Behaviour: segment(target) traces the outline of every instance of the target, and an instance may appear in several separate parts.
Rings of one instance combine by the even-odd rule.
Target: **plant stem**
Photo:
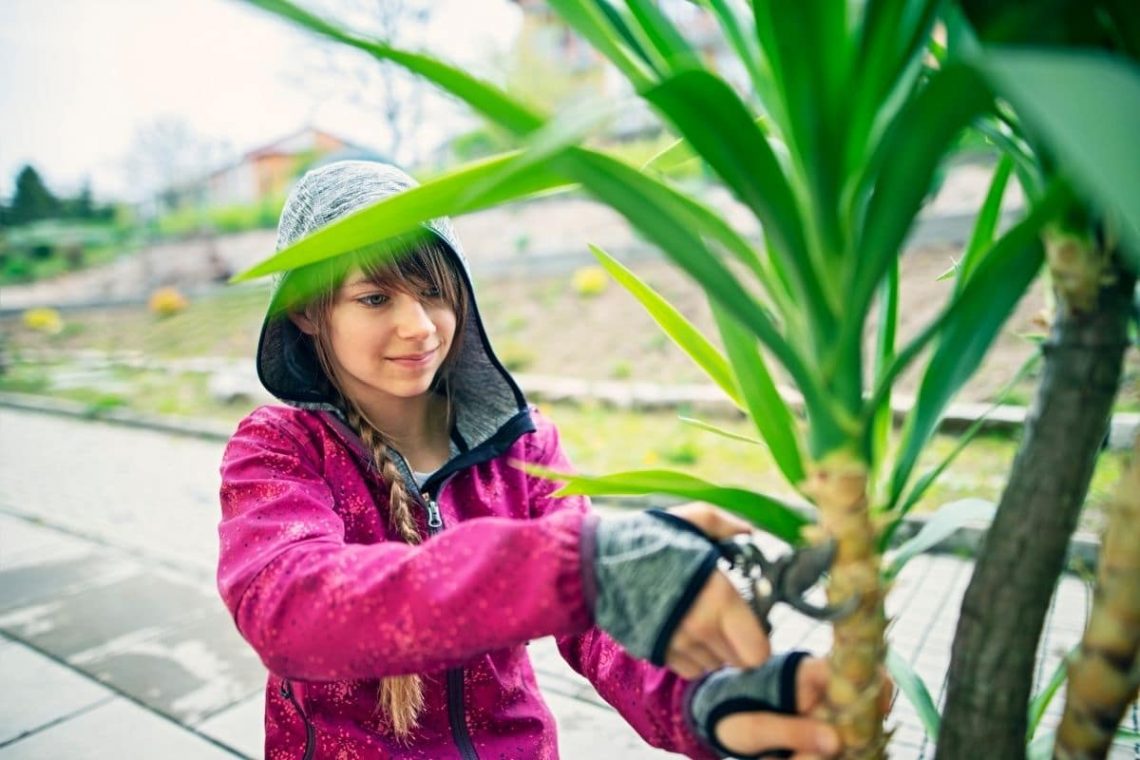
[[[1058,730],[1054,755],[1057,760],[1090,760],[1107,757],[1116,730],[1127,706],[1136,699],[1140,681],[1137,663],[1140,659],[1140,436],[1136,436],[1130,468],[1122,476],[1104,533],[1095,600],[1076,660],[1070,665],[1065,710]]]
[[[877,544],[877,534],[868,511],[868,475],[866,466],[842,455],[834,455],[818,465],[804,488],[819,508],[822,533],[836,541],[836,555],[831,569],[828,597],[830,605],[840,604],[857,595],[860,603],[853,614],[833,624],[834,643],[828,659],[831,671],[825,718],[837,727],[845,744],[844,760],[862,760],[885,757],[886,739],[879,696],[884,686],[885,630],[884,595]]]
[[[1120,379],[1134,279],[1117,270],[1111,278],[1100,277],[1095,305],[1084,311],[1064,301],[1046,345],[1043,378],[993,524],[989,530],[964,599],[952,650],[946,703],[936,760],[976,757],[981,747],[987,756],[1013,760],[1025,757],[1028,701],[1041,629],[1108,425],[1113,402]]]

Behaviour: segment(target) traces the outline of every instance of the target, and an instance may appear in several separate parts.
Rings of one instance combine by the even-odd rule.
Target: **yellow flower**
[[[31,329],[50,334],[59,334],[65,325],[57,309],[48,308],[32,308],[23,313],[22,318],[24,325]]]
[[[575,271],[572,278],[572,287],[577,294],[582,297],[594,297],[601,294],[606,289],[609,280],[605,270],[597,266],[586,266]]]
[[[175,287],[163,287],[153,292],[148,301],[148,307],[150,311],[160,317],[167,317],[184,310],[188,305],[188,301]]]

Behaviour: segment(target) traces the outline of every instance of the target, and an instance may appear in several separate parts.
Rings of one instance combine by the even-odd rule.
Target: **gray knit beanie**
[[[526,407],[518,387],[493,354],[477,311],[467,260],[449,219],[439,218],[422,223],[422,228],[445,244],[470,295],[465,332],[455,366],[456,381],[451,388],[453,399],[460,404],[460,423],[475,442],[491,436],[504,422]],[[285,203],[279,223],[276,247],[278,251],[346,216],[389,197],[417,186],[416,181],[395,166],[373,161],[339,161],[310,170],[296,184]],[[290,283],[307,279],[297,274],[304,270],[292,270],[280,276],[262,328],[257,355],[257,370],[262,383],[274,396],[291,405],[307,408],[337,409],[337,399],[318,362],[310,337],[302,333],[287,316],[282,305],[291,301]]]

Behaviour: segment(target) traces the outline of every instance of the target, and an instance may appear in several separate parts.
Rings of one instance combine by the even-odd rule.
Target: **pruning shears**
[[[853,597],[840,604],[820,606],[809,603],[803,595],[818,582],[831,566],[835,556],[836,546],[834,540],[798,549],[772,560],[767,557],[749,534],[743,534],[717,542],[718,551],[731,567],[734,575],[743,582],[744,588],[739,589],[768,634],[772,628],[769,617],[772,608],[778,602],[783,602],[813,619],[827,621],[841,619],[851,614],[859,605],[859,597]]]

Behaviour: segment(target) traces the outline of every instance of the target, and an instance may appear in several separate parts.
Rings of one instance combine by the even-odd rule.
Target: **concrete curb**
[[[211,421],[145,414],[120,408],[104,409],[69,400],[0,391],[0,406],[28,412],[103,422],[223,443],[233,434],[234,426]],[[934,546],[929,552],[976,557],[982,545],[987,528],[986,524],[968,524]],[[1095,572],[1099,550],[1099,537],[1086,533],[1076,533],[1071,539],[1066,559],[1066,570],[1078,573]],[[638,496],[595,500],[600,503],[616,507],[643,509],[656,507],[665,508],[679,504],[680,500],[657,496]],[[891,547],[896,547],[918,534],[931,518],[912,515],[906,517],[892,538]],[[811,507],[804,506],[805,513],[814,514]]]

